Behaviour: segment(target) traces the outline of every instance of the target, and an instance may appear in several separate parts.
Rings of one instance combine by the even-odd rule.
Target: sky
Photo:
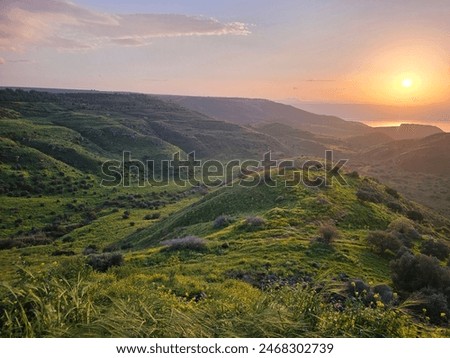
[[[146,93],[260,98],[341,103],[366,103],[416,106],[450,101],[450,0],[278,0],[220,0],[216,1],[198,0],[183,1],[143,0],[116,1],[112,0],[0,0],[0,86],[68,88],[142,92]]]

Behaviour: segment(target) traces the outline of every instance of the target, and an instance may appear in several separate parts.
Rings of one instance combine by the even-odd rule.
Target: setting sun
[[[408,78],[406,78],[402,80],[402,86],[405,88],[410,88],[413,84],[413,83],[412,79]]]

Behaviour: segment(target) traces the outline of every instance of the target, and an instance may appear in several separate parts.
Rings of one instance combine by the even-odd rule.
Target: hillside
[[[38,242],[14,237],[9,245],[23,244],[10,249],[2,239],[0,253],[3,276],[9,283],[0,288],[4,315],[0,315],[2,336],[14,336],[213,337],[328,337],[369,337],[448,336],[447,322],[440,313],[449,311],[445,306],[433,311],[435,295],[442,295],[450,270],[440,266],[437,254],[442,261],[449,257],[423,249],[431,242],[448,247],[446,236],[450,231],[448,221],[398,196],[395,192],[372,180],[346,176],[349,186],[336,185],[330,188],[309,188],[299,185],[290,188],[261,185],[252,188],[239,186],[225,187],[199,197],[195,193],[173,196],[160,193],[156,196],[166,204],[157,211],[163,215],[145,219],[154,209],[139,209],[134,206],[141,196],[155,195],[152,189],[128,189],[128,201],[117,202],[117,212],[104,205],[97,206],[96,215],[70,233]],[[430,265],[430,270],[437,270],[436,280],[428,289],[422,278],[431,273],[411,270],[407,279],[399,273],[410,264],[402,262],[407,259]],[[16,205],[16,216],[23,216],[25,206],[16,199],[14,204],[5,200],[4,205]],[[405,309],[408,299],[421,296],[424,303]],[[403,216],[412,211],[421,213],[422,218],[414,223]],[[56,196],[39,199],[47,204],[41,214],[48,215],[47,206],[56,200]],[[43,308],[17,316],[25,305]],[[107,189],[96,188],[104,196],[119,195]],[[20,259],[19,270],[11,271],[8,266]],[[292,174],[284,172],[277,177],[280,183]],[[429,311],[427,320],[421,315],[424,307]],[[94,196],[84,195],[82,201],[95,200]],[[430,256],[412,254],[420,250]],[[59,200],[70,203],[67,197],[61,196]],[[67,204],[64,214],[72,213]],[[70,296],[58,295],[66,291],[71,292]],[[174,187],[167,187],[168,192],[173,193]],[[410,279],[417,283],[407,286]],[[16,307],[11,297],[21,305]],[[76,314],[72,309],[77,304]]]
[[[401,126],[393,127],[378,127],[374,128],[375,132],[384,134],[390,137],[395,140],[412,139],[418,139],[427,137],[435,134],[444,133],[442,130],[437,127],[430,125],[404,124],[399,125]]]
[[[320,155],[324,148],[336,147],[359,156],[360,150],[378,159],[377,150],[387,150],[386,158],[415,146],[431,157],[433,146],[447,152],[447,136],[441,134],[414,141],[392,141],[367,149],[363,148],[364,139],[353,139],[353,144],[277,123],[261,123],[251,129],[220,121],[147,95],[103,93],[44,93],[0,90],[0,337],[449,337],[450,293],[450,221],[436,212],[409,200],[398,192],[374,179],[352,172],[343,174],[347,184],[304,186],[298,179],[309,174],[311,180],[326,174],[316,168],[308,171],[299,169],[303,161]],[[204,158],[260,156],[268,147],[282,156],[287,153],[297,160],[295,168],[273,169],[271,181],[266,173],[241,170],[235,179],[220,187],[208,187],[203,183],[181,186],[171,180],[164,185],[101,186],[100,164],[106,159],[119,159],[122,150],[131,150],[136,158],[169,158],[174,151],[198,150]],[[268,180],[257,185],[252,180],[260,176]]]
[[[446,133],[442,133],[429,136],[428,137],[414,140],[406,140],[391,142],[368,149],[363,154],[368,159],[377,162],[385,163],[387,165],[393,164],[397,167],[410,172],[417,172],[441,176],[446,176],[450,175],[450,167],[448,163],[450,163],[450,134]]]
[[[42,131],[60,129],[67,132],[67,140],[74,142],[71,146],[77,155],[81,155],[82,148],[87,148],[100,157],[119,158],[124,150],[131,151],[136,158],[166,158],[179,149],[187,153],[195,150],[199,158],[245,158],[257,156],[268,150],[283,152],[283,146],[271,137],[236,125],[211,119],[202,114],[193,112],[172,103],[165,102],[151,96],[134,94],[90,92],[55,93],[2,90],[0,94],[0,107],[2,107],[2,135],[50,154],[54,154],[54,146],[47,148],[45,138],[38,138]],[[24,136],[17,137],[18,133],[13,133],[9,128],[20,122]],[[32,140],[27,130],[32,131],[34,126],[39,126],[38,137]]]
[[[369,132],[372,128],[361,123],[357,122],[346,121],[334,116],[320,115],[304,111],[295,107],[267,100],[261,99],[229,98],[201,97],[173,96],[158,96],[161,98],[198,112],[203,113],[213,118],[241,125],[254,125],[264,123],[279,123],[316,134],[330,136],[337,138],[359,135]]]

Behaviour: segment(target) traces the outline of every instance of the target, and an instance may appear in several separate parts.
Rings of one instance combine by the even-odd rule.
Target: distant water
[[[394,121],[386,120],[371,120],[369,121],[360,121],[363,123],[373,127],[397,126],[399,126],[403,123],[417,124],[426,125],[430,125],[438,127],[444,131],[446,132],[450,132],[450,121],[424,121],[416,120],[406,121],[392,120]]]

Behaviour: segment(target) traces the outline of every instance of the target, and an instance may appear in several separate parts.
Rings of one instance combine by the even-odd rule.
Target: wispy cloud
[[[6,61],[1,57],[0,58],[0,65],[5,64]]]
[[[172,14],[130,14],[120,15],[96,12],[66,1],[58,0],[1,0],[0,5],[0,50],[7,51],[17,51],[25,49],[29,46],[40,45],[70,50],[87,49],[110,45],[123,46],[142,46],[149,45],[154,38],[187,36],[238,35],[246,35],[250,33],[247,25],[239,22],[224,23],[212,18]]]
[[[336,82],[336,80],[332,79],[306,79],[302,81],[306,82]]]

